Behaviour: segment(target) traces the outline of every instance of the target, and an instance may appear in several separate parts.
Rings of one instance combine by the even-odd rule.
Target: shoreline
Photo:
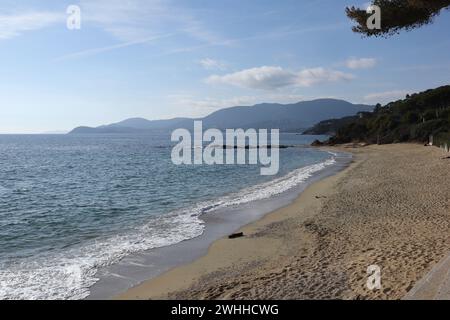
[[[303,204],[305,198],[311,198],[311,193],[313,193],[321,188],[321,182],[331,179],[336,179],[336,176],[342,174],[352,166],[355,160],[353,157],[343,163],[337,164],[333,171],[329,172],[323,172],[317,176],[310,178],[314,181],[309,181],[306,186],[300,186],[297,190],[293,191],[296,195],[284,205],[275,205],[277,208],[264,213],[256,220],[251,221],[234,230],[236,232],[244,232],[244,237],[239,239],[231,240],[226,236],[213,241],[208,247],[205,253],[189,262],[175,266],[166,271],[161,274],[146,280],[139,284],[112,298],[115,299],[123,300],[135,299],[168,299],[166,295],[172,290],[179,290],[192,284],[202,275],[198,271],[216,267],[220,265],[230,258],[227,256],[222,259],[216,254],[222,252],[227,245],[229,241],[236,241],[248,238],[251,233],[262,224],[274,222],[277,218],[278,212],[290,207],[299,203]],[[319,148],[326,152],[338,152],[344,154],[349,154],[348,150],[339,150],[335,148]],[[250,243],[249,249],[255,250],[260,249]],[[206,264],[197,270],[197,264],[202,264]],[[273,199],[265,199],[265,201],[273,202]],[[208,260],[211,260],[217,260],[217,264]],[[186,276],[186,271],[191,272]],[[266,252],[270,253],[271,249]],[[288,199],[292,197],[287,196]]]
[[[355,155],[352,164],[341,172],[312,184],[291,204],[266,215],[262,218],[241,228],[246,237],[232,240],[223,238],[213,243],[209,248],[207,254],[191,263],[174,268],[119,295],[115,299],[400,299],[437,263],[444,257],[450,245],[450,233],[449,190],[445,186],[449,178],[448,163],[441,159],[441,150],[412,144],[375,146],[353,149],[331,148],[340,151],[350,151]],[[382,271],[382,289],[370,291],[366,287],[367,267],[374,264],[379,265]]]
[[[207,254],[210,245],[217,240],[228,236],[243,227],[259,219],[269,213],[292,203],[305,188],[319,179],[332,175],[346,167],[351,159],[351,153],[337,152],[328,155],[334,159],[334,163],[325,164],[330,160],[324,161],[298,168],[282,177],[287,180],[297,177],[302,180],[297,185],[286,190],[268,197],[237,205],[216,209],[201,216],[204,226],[204,230],[202,234],[196,237],[174,244],[151,249],[126,256],[119,262],[98,270],[96,276],[99,280],[90,289],[90,294],[85,299],[89,300],[104,299],[110,299],[148,280],[156,277],[176,267],[188,264]],[[279,182],[276,178],[273,182],[276,187]],[[263,188],[273,187],[268,185]]]

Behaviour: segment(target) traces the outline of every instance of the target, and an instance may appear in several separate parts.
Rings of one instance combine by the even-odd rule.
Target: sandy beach
[[[213,243],[206,255],[189,264],[177,267],[120,295],[117,299],[400,299],[437,263],[447,254],[450,246],[450,159],[443,159],[444,154],[440,149],[412,144],[395,144],[391,145],[343,149],[354,154],[354,160],[348,168],[333,176],[312,184],[290,205],[269,214],[260,220],[241,228],[245,236],[237,239],[222,239]],[[367,279],[367,267],[371,265],[380,265],[382,286],[381,290],[369,290],[366,285]]]

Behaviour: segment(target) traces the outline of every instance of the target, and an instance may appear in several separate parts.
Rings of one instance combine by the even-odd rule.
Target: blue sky
[[[341,98],[356,103],[387,102],[413,92],[448,84],[450,79],[450,11],[443,12],[432,25],[386,39],[367,39],[351,32],[351,23],[345,15],[344,8],[348,5],[364,5],[365,1],[351,0],[340,1],[332,0],[226,0],[222,1],[200,0],[77,0],[16,1],[2,0],[0,7],[0,133],[36,133],[70,129],[79,125],[96,126],[138,116],[154,120],[182,116],[202,116],[220,108],[264,102],[287,103],[325,97]],[[81,9],[81,30],[69,30],[66,26],[68,5],[78,5]]]

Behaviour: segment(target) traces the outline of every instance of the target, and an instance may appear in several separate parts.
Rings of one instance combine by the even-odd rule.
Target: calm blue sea
[[[318,137],[281,133],[281,143],[298,147],[280,150],[280,170],[277,176],[260,176],[260,165],[176,166],[172,164],[170,134],[148,135],[0,135],[0,299],[80,299],[89,295],[89,288],[97,281],[95,274],[100,267],[109,265],[132,253],[172,244],[201,235],[205,227],[201,217],[211,211],[267,198],[293,188],[318,171],[334,164],[333,154],[305,147]]]

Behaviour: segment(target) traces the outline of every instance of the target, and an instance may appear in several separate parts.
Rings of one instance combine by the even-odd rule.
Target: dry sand
[[[313,184],[293,203],[266,216],[262,219],[241,229],[246,236],[237,240],[221,239],[212,244],[207,255],[187,265],[175,268],[120,295],[120,299],[347,299],[398,299],[403,297],[423,275],[444,257],[450,247],[450,159],[442,159],[444,155],[440,149],[410,144],[400,144],[347,149],[356,156],[350,167],[336,175]],[[367,290],[367,267],[374,264],[381,266],[382,290]]]

